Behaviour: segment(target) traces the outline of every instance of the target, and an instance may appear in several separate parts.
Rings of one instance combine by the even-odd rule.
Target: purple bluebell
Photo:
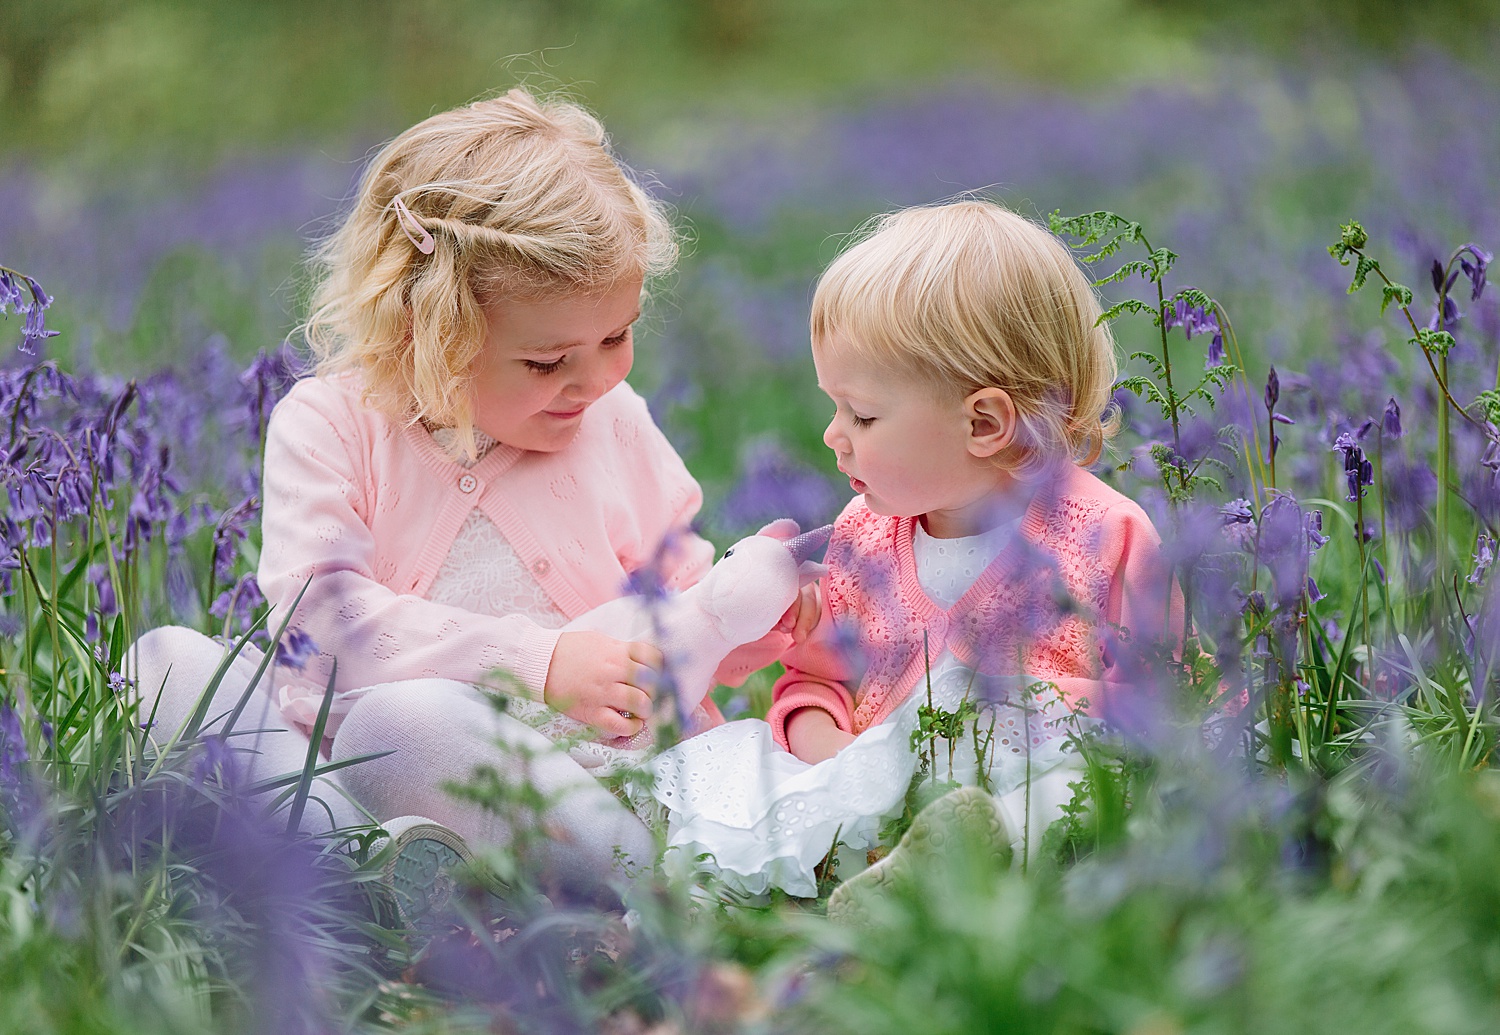
[[[1244,551],[1249,552],[1253,550],[1255,537],[1254,512],[1249,500],[1241,498],[1232,501],[1222,506],[1219,511],[1223,533],[1228,540]]]
[[[255,611],[265,605],[266,601],[254,576],[246,573],[233,587],[222,592],[213,602],[210,608],[210,614],[216,617],[229,619],[231,629],[243,630],[251,624]]]
[[[35,279],[5,267],[0,267],[0,315],[6,315],[7,307],[13,308],[16,313],[24,318],[20,351],[35,355],[37,343],[60,333],[45,327],[44,311],[50,307],[53,300]]]
[[[1365,456],[1364,451],[1350,434],[1342,433],[1336,440],[1333,447],[1334,451],[1342,452],[1344,460],[1344,471],[1348,490],[1345,499],[1352,503],[1363,497],[1365,489],[1373,483],[1373,465]]]
[[[1167,305],[1163,314],[1163,326],[1167,329],[1181,326],[1186,340],[1191,340],[1195,335],[1211,334],[1212,338],[1206,354],[1206,366],[1211,367],[1222,365],[1225,355],[1223,333],[1215,311],[1210,307],[1189,304],[1186,298],[1178,297]]]
[[[1410,532],[1420,527],[1426,521],[1430,520],[1431,510],[1436,498],[1437,478],[1430,466],[1424,463],[1413,463],[1400,456],[1393,458],[1388,456],[1382,474],[1382,482],[1387,518],[1397,531]]]
[[[108,567],[102,564],[90,565],[88,572],[88,578],[94,586],[98,597],[98,611],[103,616],[108,617],[118,613],[119,609],[116,596]]]
[[[260,502],[259,497],[251,495],[226,511],[215,525],[213,536],[213,564],[214,578],[221,583],[227,583],[233,579],[239,544],[247,538],[250,526],[259,512]]]
[[[248,394],[247,422],[254,431],[257,446],[271,408],[304,372],[304,364],[289,341],[285,341],[278,348],[269,352],[261,349],[238,379]]]
[[[224,787],[233,787],[237,781],[236,758],[226,739],[221,735],[210,734],[200,737],[198,741],[199,753],[192,772],[192,780],[195,787],[202,787],[208,780],[214,779]]]
[[[1317,584],[1313,576],[1309,574],[1306,581],[1306,592],[1310,603],[1315,603],[1324,598],[1324,596]]]
[[[1261,513],[1257,546],[1259,560],[1270,570],[1279,605],[1284,608],[1293,606],[1305,589],[1309,556],[1309,544],[1305,519],[1297,500],[1284,493],[1276,493],[1267,503]]]
[[[1427,329],[1435,331],[1440,330],[1453,334],[1464,316],[1451,295],[1442,294],[1434,305],[1434,311],[1427,324]]]
[[[321,653],[313,638],[299,627],[292,627],[287,629],[278,641],[275,654],[276,664],[301,672],[312,657]]]
[[[791,517],[803,528],[814,528],[831,520],[843,502],[830,479],[809,465],[790,457],[776,441],[763,440],[747,445],[742,462],[742,474],[718,508],[717,519],[731,534],[743,534],[777,518]]]
[[[1471,301],[1477,301],[1483,292],[1487,279],[1487,267],[1493,259],[1493,254],[1483,250],[1471,242],[1460,247],[1458,254],[1461,272],[1471,280]]]
[[[1305,525],[1308,537],[1310,550],[1317,551],[1328,542],[1330,537],[1323,534],[1323,513],[1321,509],[1311,508],[1305,514]]]
[[[1471,584],[1478,584],[1482,583],[1490,567],[1495,563],[1495,540],[1487,534],[1479,534],[1473,558],[1474,566],[1466,581]]]
[[[0,786],[14,792],[20,777],[19,767],[30,759],[24,736],[20,716],[9,700],[0,697]]]
[[[1265,408],[1269,411],[1274,409],[1280,397],[1280,379],[1273,364],[1269,369],[1269,371],[1263,395]]]
[[[1403,435],[1400,409],[1395,397],[1389,397],[1384,410],[1382,420],[1382,432],[1387,438],[1398,439]]]

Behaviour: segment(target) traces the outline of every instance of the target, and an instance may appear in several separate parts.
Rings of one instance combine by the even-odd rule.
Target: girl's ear
[[[1009,446],[1015,440],[1017,429],[1017,416],[1014,404],[1009,394],[999,388],[987,387],[973,392],[965,398],[963,405],[968,427],[968,451],[976,458],[989,458]]]

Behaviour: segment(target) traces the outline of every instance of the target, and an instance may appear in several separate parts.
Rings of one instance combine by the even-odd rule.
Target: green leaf
[[[1153,267],[1151,263],[1145,260],[1131,260],[1121,265],[1115,272],[1104,278],[1093,282],[1098,287],[1123,280],[1134,275],[1139,275],[1149,280],[1152,280]]]
[[[1379,263],[1360,253],[1358,257],[1352,282],[1347,293],[1352,294],[1363,288],[1369,274],[1379,271]]]
[[[1433,352],[1444,357],[1456,343],[1452,335],[1445,331],[1422,328],[1408,341],[1427,351]]]
[[[1382,315],[1386,312],[1389,306],[1394,303],[1403,308],[1410,306],[1413,300],[1413,293],[1411,289],[1401,284],[1387,284],[1382,286],[1382,300],[1380,311]]]
[[[1110,307],[1104,311],[1096,322],[1095,326],[1112,321],[1123,313],[1138,314],[1148,312],[1154,312],[1154,307],[1144,301],[1133,299],[1126,299]]]

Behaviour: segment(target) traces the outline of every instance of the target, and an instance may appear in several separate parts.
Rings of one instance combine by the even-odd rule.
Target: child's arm
[[[773,702],[766,717],[777,743],[805,761],[816,762],[830,756],[853,738],[854,699],[846,687],[855,678],[844,637],[839,636],[831,609],[825,605],[816,625],[803,643],[793,646],[782,658],[787,671],[773,686]]]
[[[1095,679],[1035,672],[1036,678],[1054,681],[1063,699],[1075,704],[1086,699],[1090,714],[1101,714],[1111,697],[1131,691],[1144,675],[1135,658],[1151,645],[1166,644],[1179,654],[1184,631],[1183,598],[1161,546],[1160,537],[1143,509],[1128,499],[1112,506],[1103,519],[1097,548],[1102,566],[1112,574],[1099,630],[1101,674]],[[1128,642],[1118,645],[1108,633],[1106,626],[1128,630]]]

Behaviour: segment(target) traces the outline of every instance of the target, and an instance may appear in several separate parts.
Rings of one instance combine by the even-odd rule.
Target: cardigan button
[[[471,474],[464,474],[459,479],[457,484],[461,492],[468,494],[474,492],[478,485],[478,481],[476,477]]]
[[[531,572],[538,578],[544,577],[551,571],[551,563],[545,558],[540,558],[531,565]]]

